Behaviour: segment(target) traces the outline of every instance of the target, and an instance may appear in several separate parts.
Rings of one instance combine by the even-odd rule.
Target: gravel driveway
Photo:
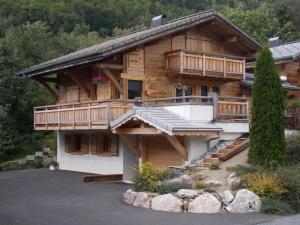
[[[125,204],[121,201],[122,193],[130,186],[122,183],[82,183],[82,174],[78,173],[61,171],[49,171],[45,169],[39,169],[35,170],[30,170],[3,172],[0,173],[0,225],[12,225],[16,224],[25,225],[178,225],[253,225],[269,221],[275,216],[256,214],[200,214],[178,213],[169,213],[153,211],[129,206]]]

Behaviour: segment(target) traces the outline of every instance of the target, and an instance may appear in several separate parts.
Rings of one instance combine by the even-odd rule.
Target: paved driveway
[[[56,171],[49,171],[45,169],[39,169],[37,170],[31,170],[4,172],[0,172],[0,225],[11,225],[15,224],[26,225],[110,225],[196,225],[251,225],[269,221],[272,217],[267,215],[257,214],[207,214],[169,213],[159,212],[128,206],[121,201],[122,193],[130,186],[120,183],[82,183],[82,174],[70,172]]]

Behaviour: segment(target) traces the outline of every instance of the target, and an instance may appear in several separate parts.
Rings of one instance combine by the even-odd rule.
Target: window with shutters
[[[118,148],[117,135],[111,134],[96,133],[92,133],[90,136],[90,153],[95,155],[104,156],[114,156],[118,155]]]
[[[69,133],[65,135],[65,151],[69,153],[78,154],[88,154],[89,152],[89,134],[71,133]]]

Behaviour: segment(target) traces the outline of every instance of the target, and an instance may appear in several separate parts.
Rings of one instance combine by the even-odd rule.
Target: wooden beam
[[[119,135],[121,138],[128,146],[133,152],[136,156],[141,157],[141,151],[132,140],[127,134],[119,134]]]
[[[184,160],[188,160],[188,154],[186,150],[179,140],[174,136],[170,136],[166,134],[165,135],[165,136],[170,143],[178,153],[182,156]]]
[[[91,97],[91,93],[89,89],[82,81],[83,80],[78,79],[78,77],[74,76],[74,74],[69,73],[65,72],[64,74],[68,76],[72,79],[73,79],[76,84],[85,91],[89,98]]]
[[[231,44],[237,42],[238,38],[237,36],[231,36],[225,39],[225,43]]]
[[[42,77],[39,79],[41,79],[46,82],[52,83],[56,83],[57,84],[58,83],[58,79],[54,77]]]
[[[56,91],[54,90],[53,89],[46,81],[40,78],[35,77],[32,79],[35,79],[37,81],[46,88],[53,97],[57,100],[58,100],[58,95]]]
[[[121,94],[123,94],[123,89],[119,82],[118,81],[115,77],[111,72],[111,71],[107,69],[103,69],[103,70],[105,74],[112,82],[116,87]]]
[[[160,131],[155,128],[144,128],[146,127],[142,128],[142,127],[140,128],[115,128],[117,129],[113,130],[113,133],[122,134],[159,134],[162,132]]]
[[[94,66],[95,68],[104,69],[120,70],[123,70],[124,66],[120,64],[103,63],[102,63],[100,64],[95,64]]]
[[[121,181],[123,177],[123,174],[107,174],[103,175],[101,174],[99,175],[89,175],[83,176],[83,180],[85,183],[88,182],[102,182],[117,181]]]

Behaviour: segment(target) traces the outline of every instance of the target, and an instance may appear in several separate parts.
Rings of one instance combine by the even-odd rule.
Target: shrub
[[[210,165],[209,169],[212,170],[219,170],[220,169],[219,164],[218,162],[214,162]]]
[[[174,170],[170,169],[167,169],[165,170],[159,174],[159,180],[165,180],[172,179],[176,177],[177,177],[177,175]]]
[[[213,193],[217,192],[216,191],[216,190],[208,188],[204,189],[204,192]]]
[[[186,189],[191,188],[191,184],[184,181],[164,181],[160,184],[159,188],[159,192],[160,194],[164,194],[173,192],[177,192],[180,189]]]
[[[228,170],[233,171],[231,172],[236,172],[237,176],[240,176],[251,173],[254,173],[260,170],[260,168],[258,167],[248,166],[240,165],[236,165],[238,166],[228,168]]]
[[[278,176],[283,185],[287,190],[288,191],[284,194],[283,199],[291,204],[291,206],[296,212],[300,212],[300,164],[295,165],[297,166],[284,167],[277,170],[276,173]]]
[[[197,181],[196,181],[195,185],[197,189],[201,189],[205,188],[205,185],[203,181],[199,180]]]
[[[254,78],[254,83],[252,89],[252,109],[251,114],[252,118],[250,132],[250,149],[248,154],[249,160],[253,165],[259,165],[267,168],[275,164],[283,165],[284,161],[286,144],[284,133],[285,124],[284,119],[284,94],[276,66],[273,59],[272,54],[268,47],[264,47],[257,56]]]
[[[290,214],[295,213],[295,212],[287,202],[281,200],[268,198],[263,198],[262,201],[261,212],[268,214]]]
[[[145,163],[140,170],[137,168],[134,169],[133,182],[133,190],[136,191],[154,191],[152,192],[158,191],[159,185],[158,183],[161,177],[161,173],[150,163]]]
[[[273,175],[266,175],[265,173],[257,172],[255,173],[246,174],[242,176],[241,177],[246,187],[250,190],[251,190],[261,197],[278,198],[280,198],[283,194],[287,192],[287,191],[277,177]]]
[[[286,157],[286,163],[289,165],[294,165],[298,163],[300,163],[300,134],[294,134],[287,137]]]

